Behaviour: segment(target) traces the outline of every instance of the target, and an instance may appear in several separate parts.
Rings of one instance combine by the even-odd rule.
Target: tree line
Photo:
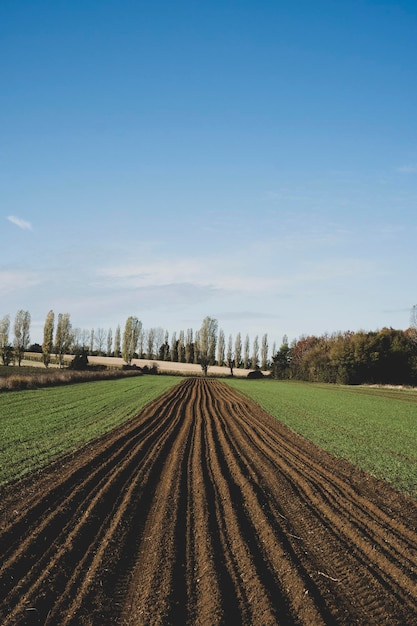
[[[228,366],[232,376],[234,368],[270,370],[273,378],[347,384],[396,384],[417,385],[417,306],[412,309],[410,328],[404,331],[385,328],[377,331],[341,332],[316,336],[303,336],[289,343],[285,335],[279,349],[272,345],[272,360],[268,356],[268,337],[265,333],[260,340],[257,335],[251,343],[248,334],[243,338],[240,332],[227,338],[215,318],[206,317],[198,330],[189,329],[171,333],[160,327],[144,329],[141,321],[136,316],[128,316],[122,330],[119,324],[115,330],[101,328],[85,330],[72,326],[69,313],[60,313],[56,316],[51,309],[46,316],[42,344],[30,344],[30,331],[31,317],[29,311],[18,310],[12,326],[9,314],[0,319],[0,356],[4,365],[17,362],[19,367],[26,350],[41,352],[44,365],[48,368],[53,355],[61,368],[64,364],[64,354],[70,354],[87,359],[88,355],[97,355],[122,357],[128,367],[134,358],[199,364],[205,375],[211,365]]]
[[[290,343],[285,335],[279,349],[273,357],[270,374],[277,379],[291,379],[315,382],[350,384],[370,384],[417,385],[417,326],[412,325],[406,331],[384,328],[378,331],[340,332],[331,335],[313,336],[304,336]]]
[[[268,338],[265,333],[259,342],[258,334],[251,343],[248,335],[243,339],[240,332],[234,337],[230,334],[227,339],[223,330],[218,328],[218,321],[208,316],[203,320],[200,328],[195,331],[191,328],[170,334],[161,327],[144,329],[141,321],[135,316],[129,316],[126,320],[123,329],[118,325],[115,330],[99,328],[87,330],[78,328],[72,326],[69,313],[60,313],[56,316],[52,309],[47,313],[44,325],[42,344],[30,344],[30,331],[31,317],[29,311],[19,310],[12,325],[9,315],[5,315],[0,321],[0,355],[4,365],[17,362],[20,367],[25,351],[33,350],[41,353],[45,367],[49,366],[54,355],[60,367],[64,366],[64,354],[71,354],[78,357],[92,355],[122,357],[128,367],[137,358],[199,364],[206,375],[210,366],[215,365],[228,366],[232,376],[234,368],[257,369],[268,370],[270,366]]]

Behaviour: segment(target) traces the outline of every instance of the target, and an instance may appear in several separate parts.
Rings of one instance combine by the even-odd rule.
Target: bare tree
[[[24,355],[24,351],[28,348],[30,340],[30,325],[31,317],[29,311],[19,310],[16,314],[14,326],[14,351],[19,365],[20,367]]]
[[[95,331],[94,341],[97,353],[100,357],[103,353],[106,340],[106,333],[104,329],[102,328],[98,328],[96,332]]]
[[[178,360],[177,345],[177,339],[175,330],[172,334],[171,341],[170,358],[171,362],[175,362]]]
[[[93,354],[94,350],[94,346],[95,338],[94,339],[95,332],[93,328],[92,328],[90,332],[90,343],[89,350],[90,354]]]
[[[53,346],[54,317],[54,313],[51,309],[47,314],[44,326],[44,331],[42,347],[43,362],[46,368],[50,363]]]
[[[153,330],[155,330],[155,341],[154,352],[156,359],[160,355],[161,349],[164,343],[164,337],[165,333],[163,328],[161,327],[157,327]]]

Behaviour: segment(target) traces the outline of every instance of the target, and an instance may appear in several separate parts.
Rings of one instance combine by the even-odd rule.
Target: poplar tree
[[[44,326],[44,331],[42,347],[43,362],[46,368],[50,363],[53,346],[54,317],[54,313],[51,309],[47,314]]]
[[[68,313],[59,313],[58,316],[56,331],[55,336],[55,353],[58,359],[59,367],[62,368],[63,366],[63,357],[68,351],[71,345],[72,339],[70,316]]]
[[[14,326],[14,351],[19,365],[20,367],[24,355],[24,351],[28,348],[30,340],[30,325],[31,317],[29,311],[19,310],[16,314]]]
[[[219,331],[218,339],[217,354],[217,362],[219,366],[223,366],[225,361],[225,337],[224,332],[221,328]]]
[[[137,349],[142,327],[142,323],[137,319],[139,318],[130,315],[126,321],[123,337],[122,356],[126,363],[130,365],[133,358]]]
[[[242,363],[242,345],[241,334],[240,332],[236,335],[235,342],[235,348],[234,355],[235,367],[240,368]]]
[[[114,340],[114,356],[116,357],[120,357],[121,353],[121,331],[120,326],[119,324],[116,328]]]
[[[200,332],[197,330],[195,334],[194,345],[194,357],[193,361],[195,365],[199,363],[200,349]]]
[[[175,330],[172,334],[171,340],[170,357],[171,362],[175,362],[178,360],[177,345],[177,341],[176,334]]]
[[[12,349],[9,342],[10,320],[9,315],[5,315],[0,321],[0,352],[3,364],[7,366],[10,362],[12,358]]]
[[[177,347],[178,362],[183,363],[181,362],[185,362],[185,337],[184,332],[182,329],[179,334],[178,342]]]
[[[268,369],[268,341],[267,334],[264,334],[262,338],[261,349],[261,369],[265,371],[266,370]]]
[[[230,333],[228,340],[227,352],[226,356],[227,364],[230,369],[231,376],[233,376],[233,370],[235,363],[234,364],[233,351],[233,343],[232,336]]]
[[[259,364],[259,344],[258,335],[256,335],[254,340],[253,342],[253,346],[251,362],[251,366],[253,369],[257,369]]]
[[[153,358],[155,346],[155,328],[152,328],[147,331],[147,359],[150,360]]]
[[[112,354],[112,345],[113,341],[112,334],[112,330],[113,329],[109,328],[107,334],[107,349],[106,353],[109,358]]]
[[[194,352],[193,339],[193,330],[189,328],[186,332],[185,345],[185,362],[188,363],[192,363],[193,361]]]
[[[218,323],[216,319],[207,316],[203,321],[199,335],[199,362],[202,368],[204,375],[207,375],[209,365],[213,365],[215,361],[216,340],[217,334]]]
[[[249,337],[247,334],[244,342],[243,359],[243,367],[244,369],[248,369],[249,363],[249,354],[250,344]]]

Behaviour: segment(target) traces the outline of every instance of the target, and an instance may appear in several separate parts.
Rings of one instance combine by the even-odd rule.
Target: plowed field
[[[3,626],[27,624],[70,625],[232,625],[264,626],[280,624],[417,625],[417,504],[349,465],[333,458],[294,434],[254,404],[219,381],[189,378],[143,410],[137,417],[101,439],[18,484],[2,490],[0,508],[0,594],[2,601],[0,621]]]

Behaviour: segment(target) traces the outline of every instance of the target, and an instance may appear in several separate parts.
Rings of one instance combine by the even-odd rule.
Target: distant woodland
[[[145,330],[137,316],[128,317],[122,330],[119,324],[115,330],[101,328],[86,330],[72,327],[69,313],[59,313],[56,317],[52,309],[46,316],[42,344],[30,344],[31,317],[29,311],[18,310],[12,324],[9,314],[0,319],[0,355],[3,365],[15,364],[20,365],[26,351],[41,352],[45,367],[49,366],[53,355],[62,368],[65,354],[72,354],[76,356],[101,355],[122,357],[128,366],[135,358],[200,364],[205,375],[211,365],[223,365],[229,367],[231,376],[235,367],[269,372],[274,379],[346,384],[370,384],[417,385],[417,308],[413,307],[410,327],[406,331],[387,328],[375,331],[341,332],[319,336],[304,336],[290,342],[284,334],[280,348],[274,345],[269,349],[267,333],[250,341],[248,334],[244,336],[240,333],[226,337],[215,318],[206,317],[198,330],[188,329],[170,334],[160,327]]]

